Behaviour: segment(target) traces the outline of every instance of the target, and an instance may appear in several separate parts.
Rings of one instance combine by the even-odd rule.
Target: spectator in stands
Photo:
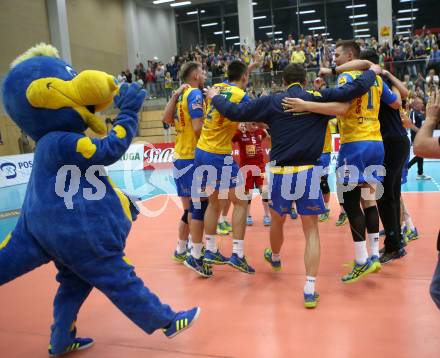
[[[156,93],[157,97],[163,97],[164,95],[165,74],[165,70],[163,64],[160,62],[157,66],[155,71],[156,87]]]
[[[295,48],[295,49],[292,53],[290,62],[296,64],[304,64],[306,59],[304,51],[302,50],[300,45],[296,45]]]
[[[428,73],[427,77],[426,78],[426,88],[425,92],[429,94],[433,90],[438,89],[439,83],[439,77],[436,73],[436,72],[435,68],[431,68]]]
[[[155,79],[153,71],[151,67],[149,67],[147,68],[146,77],[146,87],[148,94],[149,98],[151,99],[156,97],[155,88]]]
[[[165,77],[165,94],[167,102],[168,102],[171,97],[173,88],[173,80],[170,72],[166,72]]]
[[[133,78],[132,76],[132,72],[131,74],[130,69],[126,69],[125,73],[126,79],[126,80],[128,83],[132,83]]]
[[[290,53],[292,52],[295,46],[295,40],[294,40],[292,35],[290,34],[289,33],[288,38],[285,42],[285,49]]]

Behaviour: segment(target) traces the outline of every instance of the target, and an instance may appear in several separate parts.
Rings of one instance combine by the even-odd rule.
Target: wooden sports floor
[[[247,275],[228,267],[215,267],[213,278],[205,279],[170,259],[176,243],[177,221],[181,214],[174,202],[170,201],[162,214],[153,218],[140,217],[135,223],[127,243],[127,254],[135,265],[138,274],[161,299],[177,310],[185,309],[198,305],[202,308],[200,317],[193,327],[170,341],[159,331],[149,337],[126,318],[99,292],[94,290],[82,309],[77,324],[79,336],[92,337],[97,341],[91,349],[73,354],[73,357],[109,358],[152,357],[164,358],[197,357],[233,357],[382,358],[440,358],[440,313],[429,297],[429,285],[436,261],[435,241],[439,226],[438,206],[440,193],[404,193],[404,199],[420,233],[420,239],[408,245],[408,255],[404,258],[386,265],[380,273],[371,275],[352,285],[343,285],[339,279],[348,269],[342,265],[354,257],[348,226],[337,228],[334,223],[339,213],[335,200],[332,196],[331,221],[321,224],[322,259],[317,284],[322,299],[316,310],[305,310],[302,295],[304,281],[303,253],[304,241],[299,220],[287,219],[286,238],[282,253],[283,271],[274,273],[263,259],[263,250],[268,244],[268,229],[263,226],[259,198],[253,204],[254,226],[247,229],[245,250],[249,261],[257,270],[255,275]],[[0,288],[0,357],[10,358],[21,357],[31,358],[46,357],[52,311],[52,302],[57,287],[53,265],[49,264]],[[160,196],[143,203],[151,210],[163,206],[166,196]],[[231,238],[227,236],[221,239],[221,251],[227,255],[231,253]]]

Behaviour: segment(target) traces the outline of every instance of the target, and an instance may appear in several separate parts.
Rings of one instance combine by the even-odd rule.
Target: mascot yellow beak
[[[93,113],[101,111],[108,107],[112,102],[119,89],[114,77],[104,72],[91,70],[87,70],[82,72],[70,81],[65,81],[61,79],[48,77],[39,79],[32,82],[27,89],[26,96],[30,104],[36,108],[57,109],[70,107],[79,113],[84,121],[92,130],[98,134],[106,134],[106,129],[105,124]]]

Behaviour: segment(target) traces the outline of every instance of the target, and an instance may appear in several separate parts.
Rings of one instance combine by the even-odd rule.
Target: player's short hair
[[[305,82],[306,78],[306,72],[305,67],[301,64],[290,64],[285,67],[285,68],[283,72],[283,79],[287,85],[289,85],[296,82],[301,83],[301,84]]]
[[[240,61],[232,61],[229,65],[227,70],[227,74],[229,82],[239,81],[243,75],[247,72],[247,65]]]
[[[336,48],[341,47],[342,47],[344,51],[349,50],[351,50],[352,51],[355,58],[359,58],[360,54],[360,47],[358,43],[356,41],[352,40],[341,40],[336,43]]]
[[[183,82],[187,82],[187,81],[192,73],[194,71],[201,67],[201,64],[196,62],[187,62],[182,66],[180,74],[180,77]]]
[[[375,64],[378,64],[379,62],[379,57],[376,50],[373,48],[368,48],[363,51],[362,51],[360,55],[360,59],[367,60]]]

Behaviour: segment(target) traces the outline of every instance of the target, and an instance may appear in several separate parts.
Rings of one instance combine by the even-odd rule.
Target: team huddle
[[[320,243],[318,222],[328,220],[330,193],[328,180],[331,146],[330,120],[336,116],[341,142],[336,168],[338,199],[341,205],[342,219],[348,218],[354,244],[355,257],[351,271],[342,277],[343,283],[353,283],[365,276],[379,271],[383,264],[402,257],[406,254],[401,227],[400,184],[409,153],[409,144],[399,111],[407,94],[405,87],[399,80],[379,67],[375,50],[360,51],[359,45],[353,41],[341,41],[336,46],[335,58],[337,67],[321,70],[321,76],[339,74],[336,88],[325,88],[325,83],[320,79],[314,83],[314,91],[305,91],[306,71],[302,65],[290,64],[283,70],[284,92],[250,100],[245,91],[251,71],[256,64],[248,66],[236,60],[228,66],[227,80],[203,91],[205,76],[200,63],[188,62],[181,71],[182,86],[173,94],[165,109],[163,121],[176,127],[176,140],[173,174],[184,211],[179,224],[179,238],[173,258],[204,277],[211,277],[213,265],[229,265],[247,274],[256,273],[244,253],[245,228],[253,222],[249,210],[254,189],[258,189],[262,197],[264,212],[263,224],[270,227],[270,248],[265,249],[264,258],[275,271],[281,270],[281,251],[284,239],[284,225],[286,217],[294,208],[300,216],[306,241],[305,254],[306,279],[304,289],[304,304],[306,308],[315,308],[319,300],[315,285],[320,259]],[[225,257],[219,250],[216,234],[232,231],[233,248],[231,257]],[[262,144],[263,139],[271,141],[269,172],[267,176]],[[240,149],[240,169],[232,156],[233,142],[237,142]],[[380,218],[384,227],[385,243],[383,250],[379,250],[379,232]],[[232,206],[232,226],[224,219],[230,202]],[[417,235],[411,227],[409,235],[414,239]]]

